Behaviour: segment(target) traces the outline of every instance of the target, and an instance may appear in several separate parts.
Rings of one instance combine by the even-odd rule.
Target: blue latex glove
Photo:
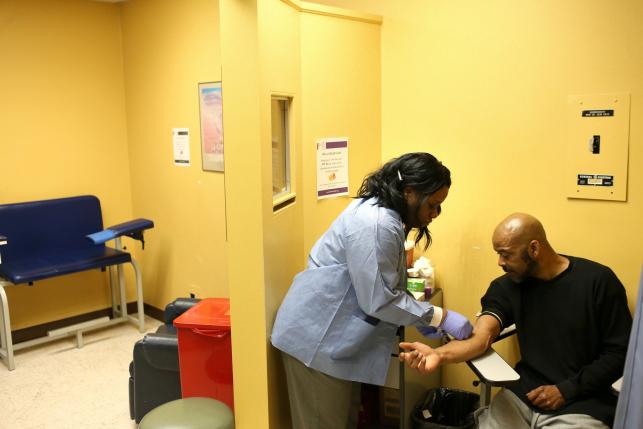
[[[431,326],[418,326],[417,328],[420,333],[425,337],[431,339],[438,339],[442,338],[443,334],[442,332],[438,330],[438,328]]]
[[[459,340],[465,339],[471,336],[473,329],[473,327],[467,319],[462,315],[452,310],[448,310],[440,326],[441,330],[442,329],[455,338]]]

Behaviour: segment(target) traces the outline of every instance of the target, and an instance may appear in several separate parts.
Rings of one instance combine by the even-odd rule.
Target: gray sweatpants
[[[549,428],[554,429],[558,428],[573,429],[610,429],[603,422],[588,415],[580,414],[567,414],[555,416],[539,413],[532,410],[525,404],[512,392],[506,389],[502,389],[491,402],[489,407],[482,408],[476,411],[476,419],[479,429],[532,429]]]
[[[291,411],[293,429],[355,429],[357,425],[361,388],[361,383],[334,378],[308,367],[288,354],[281,352],[287,378],[288,393]]]

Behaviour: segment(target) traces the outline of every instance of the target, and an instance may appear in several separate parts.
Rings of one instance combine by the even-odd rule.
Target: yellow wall
[[[559,252],[586,257],[610,266],[625,285],[632,310],[642,261],[640,239],[643,235],[643,178],[638,172],[643,165],[643,109],[640,102],[643,92],[643,28],[640,24],[643,4],[637,0],[607,3],[594,0],[523,2],[500,0],[474,3],[415,0],[400,2],[341,0],[328,2],[384,15],[382,30],[382,158],[418,149],[432,152],[452,170],[453,186],[441,216],[432,226],[435,243],[427,254],[435,261],[438,282],[445,290],[445,305],[473,316],[490,280],[501,274],[489,241],[492,230],[499,220],[511,211],[526,211],[543,221],[553,246]],[[628,201],[624,203],[567,199],[563,182],[567,95],[621,92],[631,92]],[[462,364],[443,370],[446,385],[471,389],[471,374]],[[502,352],[516,358],[513,345],[498,345]]]
[[[379,24],[325,16],[309,16],[305,3],[270,0],[241,4],[221,0],[221,22],[224,92],[231,101],[225,105],[224,125],[226,130],[227,158],[232,165],[226,172],[226,193],[228,200],[229,265],[230,295],[232,304],[233,354],[235,385],[235,415],[237,427],[289,427],[288,397],[279,353],[269,344],[269,337],[276,312],[295,274],[304,267],[304,256],[309,250],[303,238],[311,235],[309,228],[325,222],[339,206],[345,206],[347,199],[330,200],[313,210],[316,203],[315,138],[338,134],[349,137],[355,154],[351,159],[352,175],[361,177],[379,163],[379,58],[371,54],[379,51]],[[295,203],[273,213],[270,98],[272,94],[292,97],[290,143],[293,147],[291,176]],[[311,71],[315,60],[355,71],[349,74],[318,79],[325,71]],[[305,109],[312,109],[318,116],[308,114],[306,121],[302,120]],[[355,105],[369,105],[365,110],[354,109]],[[367,147],[372,152],[359,156]],[[330,32],[335,35],[321,43]],[[244,287],[234,287],[243,281]],[[253,26],[256,21],[256,40]]]
[[[268,399],[265,287],[264,274],[263,221],[264,186],[271,186],[262,182],[262,170],[265,166],[261,149],[262,112],[260,105],[260,82],[258,34],[258,1],[220,0],[221,46],[224,104],[224,122],[226,153],[226,202],[229,215],[227,219],[228,239],[228,253],[227,266],[230,288],[233,366],[235,405],[235,428],[265,428],[269,420]]]
[[[310,10],[301,15],[302,40],[301,49],[302,88],[304,100],[302,111],[303,119],[303,184],[306,195],[303,214],[305,235],[304,256],[308,254],[315,242],[330,225],[335,218],[350,202],[358,190],[365,175],[379,167],[381,158],[380,125],[381,110],[380,93],[380,18],[376,16],[364,16],[343,11],[345,17],[336,17]],[[347,137],[349,160],[349,196],[316,200],[316,140],[326,137]]]
[[[217,0],[192,0],[188,3],[180,0],[131,0],[122,4],[122,25],[129,150],[131,162],[131,184],[134,216],[151,218],[156,228],[147,234],[146,247],[142,257],[145,302],[161,309],[176,297],[194,293],[199,297],[228,297],[225,240],[225,212],[224,173],[203,171],[201,164],[198,82],[221,81],[221,61],[219,31],[219,9]],[[175,166],[173,162],[172,131],[176,127],[189,127],[191,165],[186,167]]]
[[[262,192],[265,307],[265,333],[263,346],[267,351],[267,367],[269,415],[269,427],[282,428],[289,420],[287,393],[280,355],[270,344],[269,339],[274,317],[288,285],[301,266],[301,254],[303,243],[303,227],[302,208],[306,195],[302,188],[301,149],[301,116],[302,96],[300,86],[300,18],[298,10],[283,2],[276,0],[259,1],[258,28],[260,80],[260,90],[259,101],[261,120],[260,142],[263,167],[261,171]],[[294,203],[273,213],[272,178],[272,141],[271,98],[275,95],[291,97],[289,143],[291,147],[291,189],[296,195]]]
[[[105,226],[132,219],[128,147],[127,147],[122,57],[120,35],[119,9],[116,5],[79,0],[24,0],[0,2],[0,51],[3,57],[0,72],[0,128],[4,132],[1,140],[2,176],[0,183],[0,203],[7,203],[90,194],[96,195],[101,201]],[[35,283],[35,287],[16,286],[7,288],[13,330],[105,308],[111,305],[105,274],[96,270]]]

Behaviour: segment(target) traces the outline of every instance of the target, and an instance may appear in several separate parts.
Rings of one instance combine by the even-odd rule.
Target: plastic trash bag
[[[475,411],[479,406],[479,395],[474,393],[461,390],[444,388],[435,388],[427,391],[426,395],[418,401],[413,410],[411,415],[412,429],[466,429],[475,427],[475,423],[473,415]]]

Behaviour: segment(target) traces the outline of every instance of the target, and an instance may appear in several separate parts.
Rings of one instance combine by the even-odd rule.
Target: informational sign
[[[223,132],[222,91],[221,82],[209,82],[207,83],[199,83],[200,118],[201,130],[202,168],[206,171],[213,171],[224,172],[224,147]]]
[[[173,128],[172,135],[173,133],[173,146],[174,164],[180,166],[190,166],[190,153],[189,128]]]
[[[609,117],[614,116],[614,110],[612,109],[603,109],[599,110],[583,110],[582,113],[582,117]]]
[[[614,179],[613,176],[609,175],[585,174],[578,174],[577,185],[582,186],[612,186],[615,184],[613,183]]]
[[[321,199],[339,196],[348,195],[348,138],[324,138],[317,140],[317,198]]]

